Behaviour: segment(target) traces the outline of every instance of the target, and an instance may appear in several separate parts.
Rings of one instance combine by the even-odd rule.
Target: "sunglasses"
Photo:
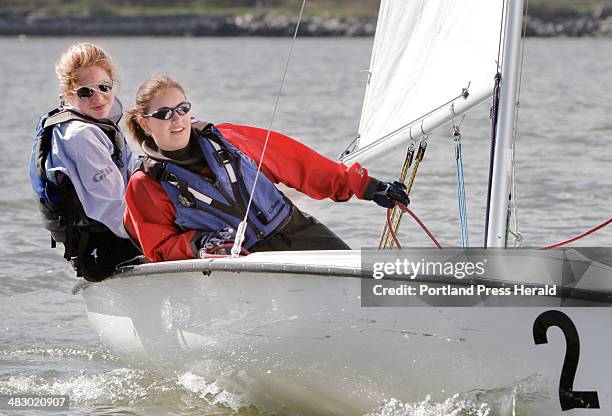
[[[88,86],[83,86],[78,88],[74,91],[77,96],[82,100],[87,99],[93,96],[95,90],[107,95],[111,93],[113,88],[113,80],[103,80],[100,84]]]
[[[152,117],[161,120],[168,120],[172,118],[175,111],[179,116],[187,114],[191,108],[191,103],[184,101],[179,104],[173,108],[166,107],[162,107],[149,114],[145,114],[144,117]]]

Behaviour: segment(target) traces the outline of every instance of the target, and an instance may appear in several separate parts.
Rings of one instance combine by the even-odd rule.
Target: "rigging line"
[[[456,141],[456,161],[458,184],[457,183],[458,191],[458,199],[461,228],[462,247],[466,248],[469,246],[466,202],[464,176],[462,158],[462,149],[460,133]]]
[[[497,134],[497,130],[501,84],[501,75],[498,71],[495,76],[495,82],[493,96],[493,100],[490,115],[491,122],[490,145],[489,175],[488,179],[487,194],[485,219],[484,230],[484,248],[487,248],[488,232],[492,193],[493,171],[494,158]]]
[[[358,145],[359,139],[360,139],[360,135],[358,133],[357,135],[346,148],[338,157],[340,159],[345,156],[353,152]]]
[[[396,234],[393,230],[393,226],[391,216],[391,212],[395,210],[396,206],[392,209],[387,209],[386,218],[386,225],[385,229],[389,231],[389,233],[398,249],[401,249],[401,246]],[[392,244],[391,247],[392,249]]]
[[[416,141],[413,139],[410,144],[407,151],[403,166],[398,179],[402,183],[406,184],[406,178],[408,171],[412,164],[413,160]],[[379,249],[388,248],[392,248],[388,225],[389,222],[386,222],[380,237],[379,245]],[[393,224],[395,233],[399,227],[399,223],[402,217],[403,211],[396,207],[394,207],[391,217],[391,221]]]
[[[506,34],[504,29],[506,29],[504,25],[505,17],[508,12],[507,10],[508,4],[506,0],[503,0],[498,44],[497,71],[494,78],[493,99],[490,113],[491,125],[490,150],[489,173],[487,192],[484,232],[484,238],[483,247],[487,249],[488,232],[491,202],[494,157],[497,132],[498,110],[501,88],[501,56],[503,40]]]
[[[417,173],[421,162],[423,161],[428,142],[428,136],[424,136],[422,140],[420,141],[419,146],[413,168],[407,185],[406,194],[409,195],[413,186],[415,179]]]
[[[411,191],[415,178],[421,162],[423,161],[425,153],[427,146],[427,135],[420,142],[416,157],[411,173],[409,180],[406,184],[406,194],[409,195]],[[394,229],[389,229],[389,232],[396,233],[398,232],[400,223],[404,210],[400,210],[399,215],[397,221],[394,225]],[[385,247],[392,248],[392,243],[389,239],[389,236],[387,236],[387,242]]]
[[[507,2],[508,1],[504,0],[502,4],[502,9],[500,25],[500,30],[498,44],[497,68],[497,72],[500,72],[500,69],[502,65],[501,60],[501,54],[502,44],[504,25],[505,15],[507,12]]]
[[[514,230],[510,231],[513,237],[514,245],[516,247],[521,247],[523,242],[523,237],[519,230],[519,223],[517,203],[516,178],[516,146],[517,138],[520,101],[522,82],[524,58],[526,38],[526,32],[529,4],[529,0],[526,0],[523,21],[523,30],[522,37],[521,54],[519,68],[519,73],[517,99],[517,104],[515,113],[514,134],[514,139],[512,143],[512,154],[511,177],[512,184],[511,205],[512,203],[511,211],[512,219],[514,223]]]
[[[235,257],[239,255],[241,251],[242,242],[244,241],[244,236],[247,224],[248,214],[253,201],[253,197],[261,170],[270,135],[275,118],[278,105],[285,80],[288,68],[297,36],[300,24],[305,6],[306,0],[303,0],[291,43],[289,52],[285,64],[279,89],[276,97],[272,115],[258,166],[256,174],[243,220],[239,225],[236,234],[235,242],[231,250],[231,254]]]
[[[395,202],[396,206],[400,208],[403,211],[408,213],[418,224],[429,237],[439,250],[443,248],[438,241],[431,232],[425,225],[411,209],[404,205],[398,202]],[[401,248],[398,241],[397,236],[393,232],[393,239],[399,248]],[[392,209],[388,209],[388,214],[387,218],[389,219],[389,213]]]
[[[597,226],[577,236],[561,242],[555,244],[540,248],[540,250],[546,250],[562,246],[578,240],[591,234],[603,228],[612,223],[612,217]]]
[[[424,119],[430,115],[453,103],[459,99],[462,98],[466,99],[469,95],[466,88],[462,89],[462,93],[436,108],[425,114],[403,125],[372,142],[363,147],[358,150],[360,152],[364,151],[372,147],[374,147],[405,129],[415,124],[420,120]],[[421,128],[422,130],[422,123]]]
[[[427,146],[427,136],[424,136],[420,143],[410,177],[406,180],[408,170],[412,164],[414,155],[414,147],[417,141],[413,139],[408,149],[405,161],[401,171],[399,180],[406,185],[406,194],[409,195],[410,193],[420,164],[423,160]],[[379,244],[379,249],[392,248],[393,244],[391,237],[398,232],[400,224],[404,212],[396,206],[393,207],[392,220],[392,229],[388,226],[390,222],[385,223]]]
[[[461,231],[462,247],[467,248],[469,245],[469,239],[467,219],[467,211],[465,191],[464,176],[462,158],[462,151],[460,127],[465,118],[465,114],[457,125],[455,121],[457,117],[454,110],[454,105],[451,105],[451,111],[453,115],[452,123],[453,125],[453,139],[456,143],[455,152],[457,175],[457,188],[459,212],[461,227]]]

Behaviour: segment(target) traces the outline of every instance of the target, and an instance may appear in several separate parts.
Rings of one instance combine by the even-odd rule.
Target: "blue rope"
[[[469,247],[469,240],[467,218],[467,211],[464,178],[462,158],[462,154],[460,138],[460,135],[457,130],[455,134],[456,142],[456,161],[458,185],[457,191],[458,195],[459,212],[461,227],[461,233],[462,247],[465,248]]]

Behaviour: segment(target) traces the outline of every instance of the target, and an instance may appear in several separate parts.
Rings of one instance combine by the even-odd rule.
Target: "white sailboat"
[[[257,253],[245,257],[205,259],[138,265],[100,283],[80,285],[90,322],[105,344],[126,360],[172,374],[197,373],[265,410],[294,414],[362,415],[391,399],[412,402],[425,399],[444,400],[453,394],[478,389],[517,388],[527,382],[544,414],[604,414],[612,408],[612,365],[607,356],[612,348],[611,314],[612,296],[612,265],[573,254],[582,267],[579,281],[568,282],[567,267],[575,267],[567,253],[549,252],[545,260],[559,268],[548,274],[520,274],[522,281],[505,281],[504,272],[494,272],[472,282],[493,287],[517,282],[537,289],[550,284],[560,291],[535,308],[528,298],[524,304],[485,295],[474,300],[474,307],[434,307],[423,297],[409,297],[407,308],[362,307],[364,281],[372,282],[371,271],[363,267],[361,251],[281,252]],[[491,96],[495,74],[501,67],[500,114],[493,165],[488,235],[485,246],[505,248],[506,242],[522,8],[523,0],[410,1],[382,0],[358,138],[342,157],[346,163],[374,158],[378,154],[419,139]],[[423,275],[408,285],[428,283],[435,287],[443,286],[436,275]],[[528,252],[517,251],[517,264],[529,264],[534,257]],[[515,414],[511,403],[505,411]]]

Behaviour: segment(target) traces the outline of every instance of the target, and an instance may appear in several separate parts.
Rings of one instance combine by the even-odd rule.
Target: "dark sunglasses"
[[[175,112],[180,116],[187,114],[191,108],[191,103],[184,101],[179,104],[173,108],[166,107],[162,107],[149,114],[145,114],[144,117],[152,117],[161,120],[170,120],[173,116],[173,112]]]
[[[93,96],[95,90],[96,90],[104,94],[109,94],[112,92],[113,84],[112,80],[106,80],[101,83],[96,85],[88,86],[83,86],[78,88],[74,91],[80,99],[85,99],[89,98]]]

